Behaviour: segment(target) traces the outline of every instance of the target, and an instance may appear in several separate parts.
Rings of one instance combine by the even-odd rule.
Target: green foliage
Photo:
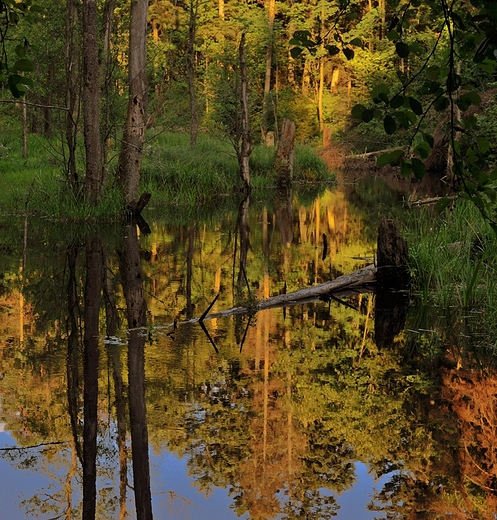
[[[29,51],[31,44],[28,39],[29,31],[27,29],[23,35],[17,34],[13,39],[11,33],[11,28],[17,26],[21,20],[25,20],[28,24],[32,24],[41,11],[39,4],[30,1],[20,2],[13,0],[0,0],[0,85],[6,84],[12,95],[16,98],[20,98],[25,94],[26,90],[33,87],[33,81],[26,74],[33,71],[34,65],[32,58],[30,58]]]
[[[493,261],[497,252],[497,244],[490,225],[482,216],[478,208],[466,202],[460,202],[452,210],[446,209],[438,217],[430,210],[426,209],[407,222],[405,231],[410,247],[410,266],[413,277],[413,286],[415,297],[423,306],[430,305],[441,310],[440,315],[445,317],[446,323],[466,323],[483,347],[493,345],[496,331],[497,316],[494,304],[497,297],[497,275]]]

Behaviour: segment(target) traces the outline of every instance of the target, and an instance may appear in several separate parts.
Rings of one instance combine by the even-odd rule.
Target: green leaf
[[[398,166],[401,162],[404,155],[404,151],[402,149],[398,149],[388,153],[382,154],[378,156],[376,164],[379,168],[387,165]]]
[[[373,110],[369,109],[367,109],[362,112],[362,121],[364,121],[366,123],[370,122],[373,119],[374,115]]]
[[[400,35],[397,30],[393,29],[386,33],[386,37],[391,41],[395,41],[400,39]]]
[[[403,105],[404,101],[404,97],[401,95],[395,95],[390,101],[390,106],[395,109],[399,108]]]
[[[397,127],[396,123],[393,117],[389,115],[387,115],[384,119],[384,128],[385,132],[389,135],[391,135],[396,131]]]
[[[25,58],[26,54],[26,47],[23,45],[20,44],[16,46],[15,51],[16,55],[20,58]]]
[[[401,127],[405,129],[408,129],[411,123],[406,111],[396,111],[394,114]]]
[[[412,170],[414,174],[417,179],[421,179],[424,175],[426,171],[426,168],[424,162],[417,158],[413,158],[412,161]]]
[[[449,205],[450,204],[450,200],[446,197],[443,197],[436,202],[435,207],[435,211],[439,214],[443,212]]]
[[[410,51],[409,50],[409,46],[404,42],[401,41],[397,42],[395,46],[396,48],[396,52],[399,57],[404,58],[408,57]]]
[[[362,46],[362,42],[361,38],[355,37],[357,38],[353,38],[349,43],[349,45],[356,46]]]
[[[303,51],[303,49],[299,47],[294,47],[290,49],[290,54],[293,59],[296,59]]]
[[[484,154],[490,149],[490,142],[486,139],[482,137],[477,137],[476,139],[478,148],[481,153]]]
[[[435,65],[428,67],[425,69],[425,73],[427,77],[434,80],[439,79],[440,75],[440,67]]]
[[[423,138],[428,145],[431,149],[434,147],[434,136],[428,133],[423,133]]]
[[[475,115],[471,115],[463,118],[462,123],[465,129],[472,129],[476,128],[478,121]]]
[[[417,99],[412,97],[408,97],[409,104],[411,109],[415,114],[419,116],[423,114],[423,108],[421,104]]]
[[[358,104],[354,106],[351,111],[351,114],[353,118],[358,120],[362,120],[362,115],[366,108],[365,106],[361,104]]]
[[[326,45],[325,48],[330,56],[333,56],[339,53],[340,51],[339,47],[335,45]]]
[[[385,83],[381,83],[373,87],[371,95],[372,97],[374,102],[377,103],[383,102],[388,103],[389,101],[389,88]]]
[[[414,151],[423,159],[427,159],[430,154],[431,149],[429,145],[427,143],[423,142],[416,146],[415,150]]]
[[[404,177],[410,177],[412,172],[412,164],[408,161],[403,161],[401,164],[401,175]]]
[[[20,59],[16,61],[13,67],[14,70],[22,72],[29,72],[33,71],[33,64],[31,60],[27,59],[23,58],[25,59]]]
[[[450,105],[450,102],[448,98],[444,96],[440,97],[434,101],[433,105],[436,111],[443,111],[447,109]]]
[[[309,40],[312,35],[311,34],[308,30],[298,30],[293,33],[293,38],[294,38],[302,42],[302,41]]]
[[[355,54],[353,50],[346,47],[342,49],[342,50],[345,56],[349,61],[353,59]]]

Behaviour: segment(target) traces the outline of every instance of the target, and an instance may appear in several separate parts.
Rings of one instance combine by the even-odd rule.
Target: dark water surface
[[[497,503],[495,488],[497,415],[495,405],[497,377],[491,370],[480,370],[451,324],[443,323],[443,310],[417,308],[404,297],[358,293],[340,301],[324,301],[197,321],[208,308],[208,314],[330,280],[373,262],[378,220],[402,201],[402,195],[373,180],[301,200],[296,195],[279,196],[264,204],[254,195],[231,211],[209,213],[190,221],[177,210],[176,218],[157,219],[152,210],[146,216],[151,232],[146,235],[136,227],[88,229],[25,220],[2,222],[0,317],[0,519],[71,519],[94,514],[97,519],[146,517],[181,519],[252,519],[495,518]]]

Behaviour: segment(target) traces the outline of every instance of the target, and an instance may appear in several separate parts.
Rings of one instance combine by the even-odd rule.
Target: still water
[[[261,312],[217,313],[330,280],[373,262],[378,219],[403,201],[403,193],[374,181],[300,197],[292,193],[263,202],[254,195],[232,208],[204,211],[190,218],[180,212],[159,218],[152,207],[146,217],[150,229],[133,226],[94,230],[25,220],[2,222],[0,316],[0,519],[95,517],[99,519],[137,518],[203,519],[264,519],[495,518],[497,455],[495,448],[497,376],[477,369],[436,319],[439,309],[418,309],[403,296],[359,292],[341,300],[319,301]]]

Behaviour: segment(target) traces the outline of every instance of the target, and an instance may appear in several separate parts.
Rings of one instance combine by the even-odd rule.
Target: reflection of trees
[[[138,520],[152,520],[152,509],[150,483],[150,472],[148,448],[148,432],[145,397],[145,374],[144,359],[145,333],[147,306],[144,296],[139,244],[136,225],[132,224],[127,230],[120,253],[120,266],[122,283],[126,302],[128,328],[128,366],[129,404],[134,487],[136,512]]]

